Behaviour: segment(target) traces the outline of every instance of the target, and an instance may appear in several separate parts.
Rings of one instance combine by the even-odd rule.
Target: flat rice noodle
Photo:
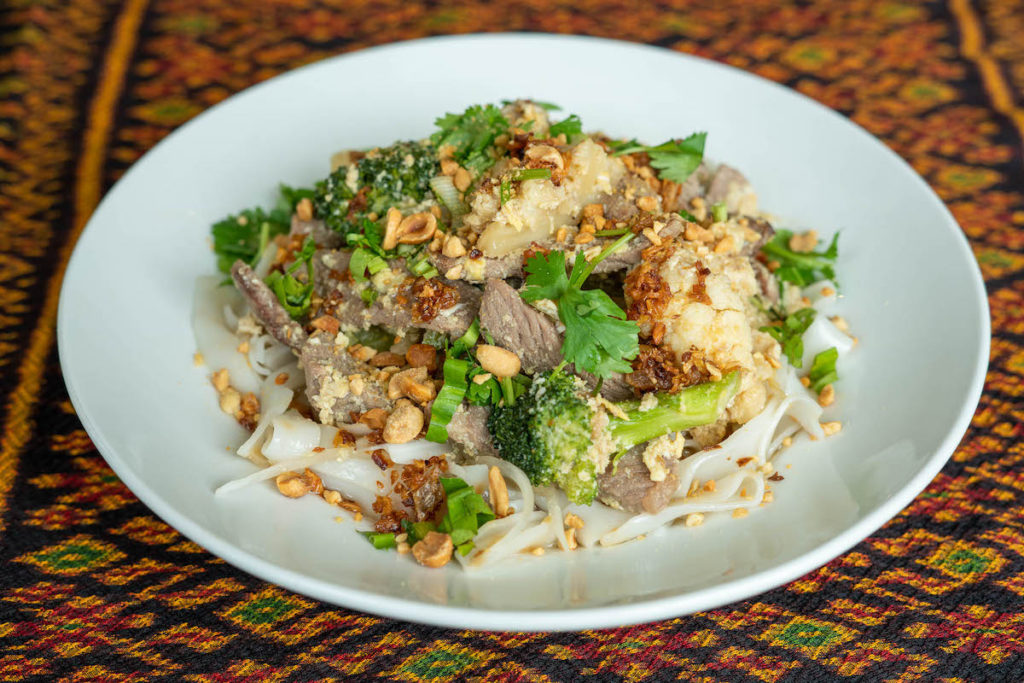
[[[228,371],[231,385],[242,393],[259,392],[260,378],[250,366],[247,357],[237,351],[239,340],[234,331],[227,326],[224,319],[224,307],[232,307],[241,301],[240,296],[233,287],[220,286],[221,279],[215,276],[197,277],[193,302],[193,328],[197,348],[211,372],[223,369]]]
[[[297,457],[305,453],[312,452],[314,448],[320,447],[322,434],[319,424],[304,417],[293,409],[273,418],[260,452],[272,463]]]
[[[255,483],[275,478],[279,475],[291,471],[301,471],[307,468],[313,468],[327,462],[345,458],[351,454],[351,449],[331,449],[320,452],[309,453],[299,457],[283,460],[244,477],[227,482],[216,489],[215,495],[222,495]]]

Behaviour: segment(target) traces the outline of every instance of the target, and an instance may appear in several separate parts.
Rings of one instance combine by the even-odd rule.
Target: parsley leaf
[[[800,287],[807,286],[821,280],[831,280],[838,288],[834,267],[838,254],[838,233],[834,235],[828,248],[823,252],[795,252],[788,247],[794,232],[787,230],[778,230],[772,239],[762,246],[761,252],[771,260],[777,261],[780,265],[774,272],[779,282],[789,282]]]
[[[624,143],[613,144],[614,156],[644,152],[649,155],[651,166],[659,171],[658,175],[662,179],[683,183],[702,162],[707,133],[702,132],[692,134],[685,139],[669,140],[657,146],[645,146],[634,140]]]
[[[565,119],[557,123],[551,125],[549,129],[549,136],[553,138],[561,134],[565,134],[567,139],[570,140],[575,136],[582,134],[582,124],[581,120],[575,113]]]
[[[306,314],[310,308],[313,291],[313,270],[312,259],[316,246],[311,237],[307,238],[300,252],[296,254],[295,261],[284,271],[273,271],[266,277],[265,282],[269,288],[273,291],[282,305],[292,318],[299,318]],[[305,264],[307,271],[307,276],[305,281],[300,280],[292,274]]]
[[[528,302],[549,299],[556,301],[559,317],[566,329],[562,347],[563,358],[580,370],[605,378],[617,372],[631,372],[630,362],[638,353],[638,327],[635,322],[627,320],[624,312],[602,289],[582,290],[581,286],[598,262],[632,237],[630,233],[620,238],[592,261],[588,263],[582,253],[578,253],[570,275],[566,277],[564,252],[537,254],[528,259],[525,268],[527,276],[521,297]]]
[[[454,477],[442,477],[440,481],[446,493],[446,512],[437,527],[439,531],[449,534],[459,553],[465,555],[473,549],[472,538],[476,535],[480,527],[496,517],[494,512],[481,495],[460,478]]]
[[[809,327],[815,318],[816,312],[814,308],[803,308],[787,316],[777,324],[761,327],[760,331],[767,333],[779,342],[785,355],[792,366],[798,368],[802,367],[803,345],[802,335]]]
[[[819,394],[826,385],[831,384],[839,379],[836,369],[836,362],[838,358],[838,351],[836,347],[832,347],[815,355],[808,376],[811,383],[809,387]]]
[[[499,155],[494,146],[495,139],[509,130],[509,122],[495,105],[472,105],[461,114],[448,113],[434,121],[439,130],[431,136],[431,142],[438,148],[449,145],[454,147],[453,158],[463,166],[478,175],[494,164]]]

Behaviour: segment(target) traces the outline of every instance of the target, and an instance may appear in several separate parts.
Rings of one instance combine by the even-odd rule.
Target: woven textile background
[[[847,0],[809,4],[792,0],[631,2],[623,0],[506,0],[499,4],[397,0],[377,2],[290,0],[237,3],[208,0],[8,0],[0,14],[0,450],[0,680],[149,681],[467,680],[540,681],[673,679],[754,681],[803,680],[1024,680],[1024,158],[1024,5],[1008,1],[886,2]],[[985,392],[968,433],[947,467],[907,510],[852,551],[800,580],[747,602],[680,619],[620,630],[571,634],[498,635],[428,628],[333,608],[253,579],[203,551],[157,519],[118,481],[91,444],[67,400],[53,340],[60,279],[76,239],[102,194],[139,156],[189,117],[251,84],[333,54],[420,36],[494,30],[532,30],[599,35],[650,43],[727,62],[790,86],[851,117],[909,161],[948,204],[968,235],[987,281],[995,335]]]

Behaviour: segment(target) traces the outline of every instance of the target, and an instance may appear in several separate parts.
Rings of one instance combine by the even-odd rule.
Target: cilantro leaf
[[[509,122],[495,105],[472,105],[461,114],[449,113],[437,119],[434,124],[440,129],[431,136],[431,142],[438,148],[449,145],[454,147],[453,158],[469,170],[479,174],[491,166],[499,156],[494,144],[495,139],[509,130]]]
[[[561,134],[565,134],[567,139],[571,140],[574,136],[582,134],[582,124],[581,120],[575,113],[565,119],[557,123],[551,125],[549,129],[549,136],[553,138]]]
[[[669,140],[657,146],[645,146],[634,140],[624,143],[613,143],[614,156],[644,152],[649,155],[651,166],[659,171],[658,175],[662,179],[683,183],[702,162],[707,133],[701,132],[692,134],[684,139]]]
[[[838,358],[838,351],[836,347],[832,347],[815,355],[808,376],[811,383],[809,387],[819,394],[825,386],[838,380],[838,374],[836,368],[836,362]]]
[[[779,282],[789,282],[800,287],[807,286],[821,280],[831,280],[838,288],[834,267],[838,254],[838,233],[834,235],[827,249],[822,252],[794,252],[788,245],[793,235],[792,231],[779,229],[773,238],[761,247],[761,251],[767,258],[780,264],[774,272]]]
[[[627,320],[624,311],[602,290],[583,290],[581,286],[597,263],[613,250],[615,245],[624,244],[633,235],[628,233],[591,262],[587,262],[582,253],[578,253],[571,273],[567,278],[565,270],[565,255],[562,251],[535,255],[526,262],[526,286],[520,294],[528,303],[547,298],[556,301],[559,318],[566,327],[561,352],[566,362],[573,363],[577,369],[591,373],[600,378],[606,378],[617,372],[629,372],[632,368],[628,361],[636,357],[639,350],[638,341],[639,329],[635,322]]]
[[[803,308],[787,316],[777,324],[761,327],[760,331],[767,333],[779,342],[785,355],[792,366],[798,368],[802,367],[803,345],[802,336],[814,320],[816,313],[814,308]]]
[[[282,184],[279,186],[280,196],[275,206],[270,212],[258,207],[243,210],[237,214],[229,216],[215,223],[211,229],[218,268],[221,272],[228,273],[236,260],[241,260],[249,265],[253,265],[273,237],[289,233],[291,225],[291,217],[297,204],[301,199],[311,197],[314,191],[307,189],[295,189]]]
[[[269,288],[273,291],[282,305],[292,318],[297,319],[306,314],[310,308],[313,291],[313,274],[312,257],[316,247],[311,237],[307,238],[301,250],[296,255],[295,261],[284,271],[273,271],[266,277],[265,282]],[[305,282],[297,278],[292,274],[305,264],[307,270]]]

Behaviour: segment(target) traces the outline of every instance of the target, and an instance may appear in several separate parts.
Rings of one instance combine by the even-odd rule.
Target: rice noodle
[[[251,457],[259,453],[259,449],[266,431],[270,426],[275,418],[283,414],[288,408],[294,395],[293,391],[282,385],[277,385],[272,377],[268,377],[262,384],[260,391],[260,420],[250,436],[239,448],[237,453],[243,457]]]
[[[225,483],[215,490],[215,495],[222,495],[254,483],[274,478],[283,473],[312,467],[316,465],[346,457],[351,454],[351,449],[328,449],[320,452],[306,454],[300,457],[283,460],[251,474]]]
[[[215,276],[197,278],[193,303],[193,327],[197,349],[202,356],[207,367],[213,370],[227,369],[231,385],[243,393],[258,392],[260,379],[250,366],[247,357],[237,351],[239,341],[234,329],[227,326],[224,317],[226,308],[230,310],[241,302],[240,296],[234,288],[220,286],[221,279]]]
[[[304,417],[292,409],[281,415],[274,417],[267,431],[266,441],[259,450],[272,463],[297,457],[301,454],[311,452],[315,448],[320,447],[321,439],[321,432],[320,425]]]

